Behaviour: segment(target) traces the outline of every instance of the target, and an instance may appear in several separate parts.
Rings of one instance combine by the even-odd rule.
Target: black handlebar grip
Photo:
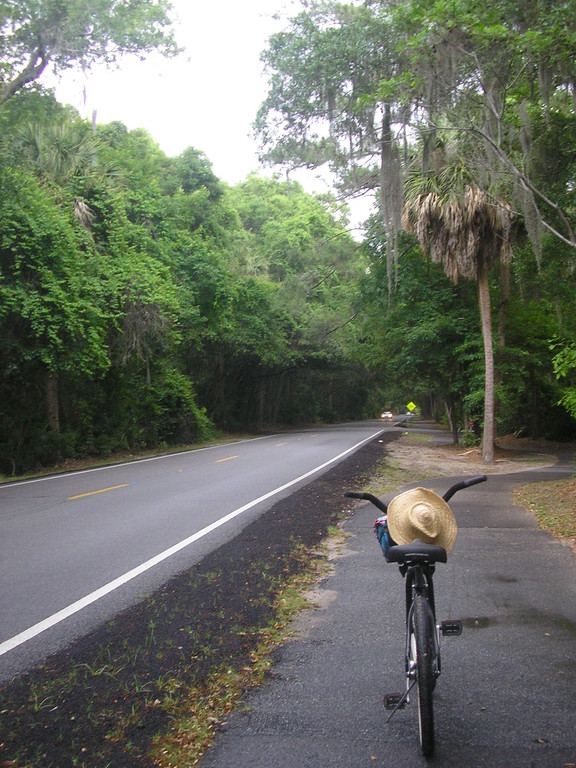
[[[487,480],[487,475],[480,475],[460,481],[448,489],[444,495],[443,494],[443,499],[447,502],[460,490],[474,485],[483,482]]]
[[[387,505],[375,496],[373,494],[367,493],[349,491],[344,493],[344,497],[360,499],[369,501],[381,511],[385,514],[387,513]]]
[[[464,487],[469,487],[473,485],[481,483],[487,481],[487,476],[485,475],[480,475],[468,479],[464,481]]]

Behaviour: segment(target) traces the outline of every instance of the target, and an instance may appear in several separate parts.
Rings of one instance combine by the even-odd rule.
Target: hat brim
[[[432,544],[442,547],[448,552],[453,548],[457,534],[457,524],[451,509],[445,500],[433,491],[419,487],[404,492],[394,497],[388,506],[388,526],[391,537],[398,544],[408,544],[418,539],[427,544]],[[423,529],[414,524],[414,520],[410,513],[414,506],[422,503],[427,505],[434,515],[437,531],[435,536],[428,535]]]

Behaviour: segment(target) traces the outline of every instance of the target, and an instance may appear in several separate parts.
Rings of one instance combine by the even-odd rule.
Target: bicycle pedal
[[[386,710],[404,709],[407,701],[402,701],[406,694],[398,693],[394,693],[392,694],[388,694],[383,697],[383,700]]]
[[[462,634],[462,622],[458,620],[453,621],[443,621],[441,624],[441,632],[443,636],[458,636]]]

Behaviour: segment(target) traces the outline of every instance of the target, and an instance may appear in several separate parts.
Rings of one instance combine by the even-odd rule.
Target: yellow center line
[[[122,484],[97,490],[76,495],[68,497],[67,500],[75,500],[102,493],[108,492],[114,490],[120,489],[128,486],[130,484]]]
[[[234,455],[236,456],[232,456],[216,460],[215,464],[216,463],[220,463],[232,460],[238,458],[238,455]]]
[[[276,444],[276,447],[280,447],[288,444],[287,440],[286,442],[283,442]]]

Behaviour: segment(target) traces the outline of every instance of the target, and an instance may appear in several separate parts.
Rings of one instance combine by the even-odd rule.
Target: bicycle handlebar
[[[459,491],[463,489],[487,481],[487,475],[480,475],[460,481],[449,488],[444,494],[442,498],[447,502]],[[345,497],[370,501],[374,505],[385,514],[387,513],[387,505],[371,493],[349,491],[344,493]]]
[[[344,493],[344,497],[360,499],[369,501],[373,504],[385,514],[387,513],[387,505],[375,496],[369,493],[348,491]]]
[[[459,482],[449,488],[443,495],[443,499],[447,502],[453,497],[456,492],[463,489],[486,481],[488,476],[484,475],[480,475],[478,476],[472,477]]]

